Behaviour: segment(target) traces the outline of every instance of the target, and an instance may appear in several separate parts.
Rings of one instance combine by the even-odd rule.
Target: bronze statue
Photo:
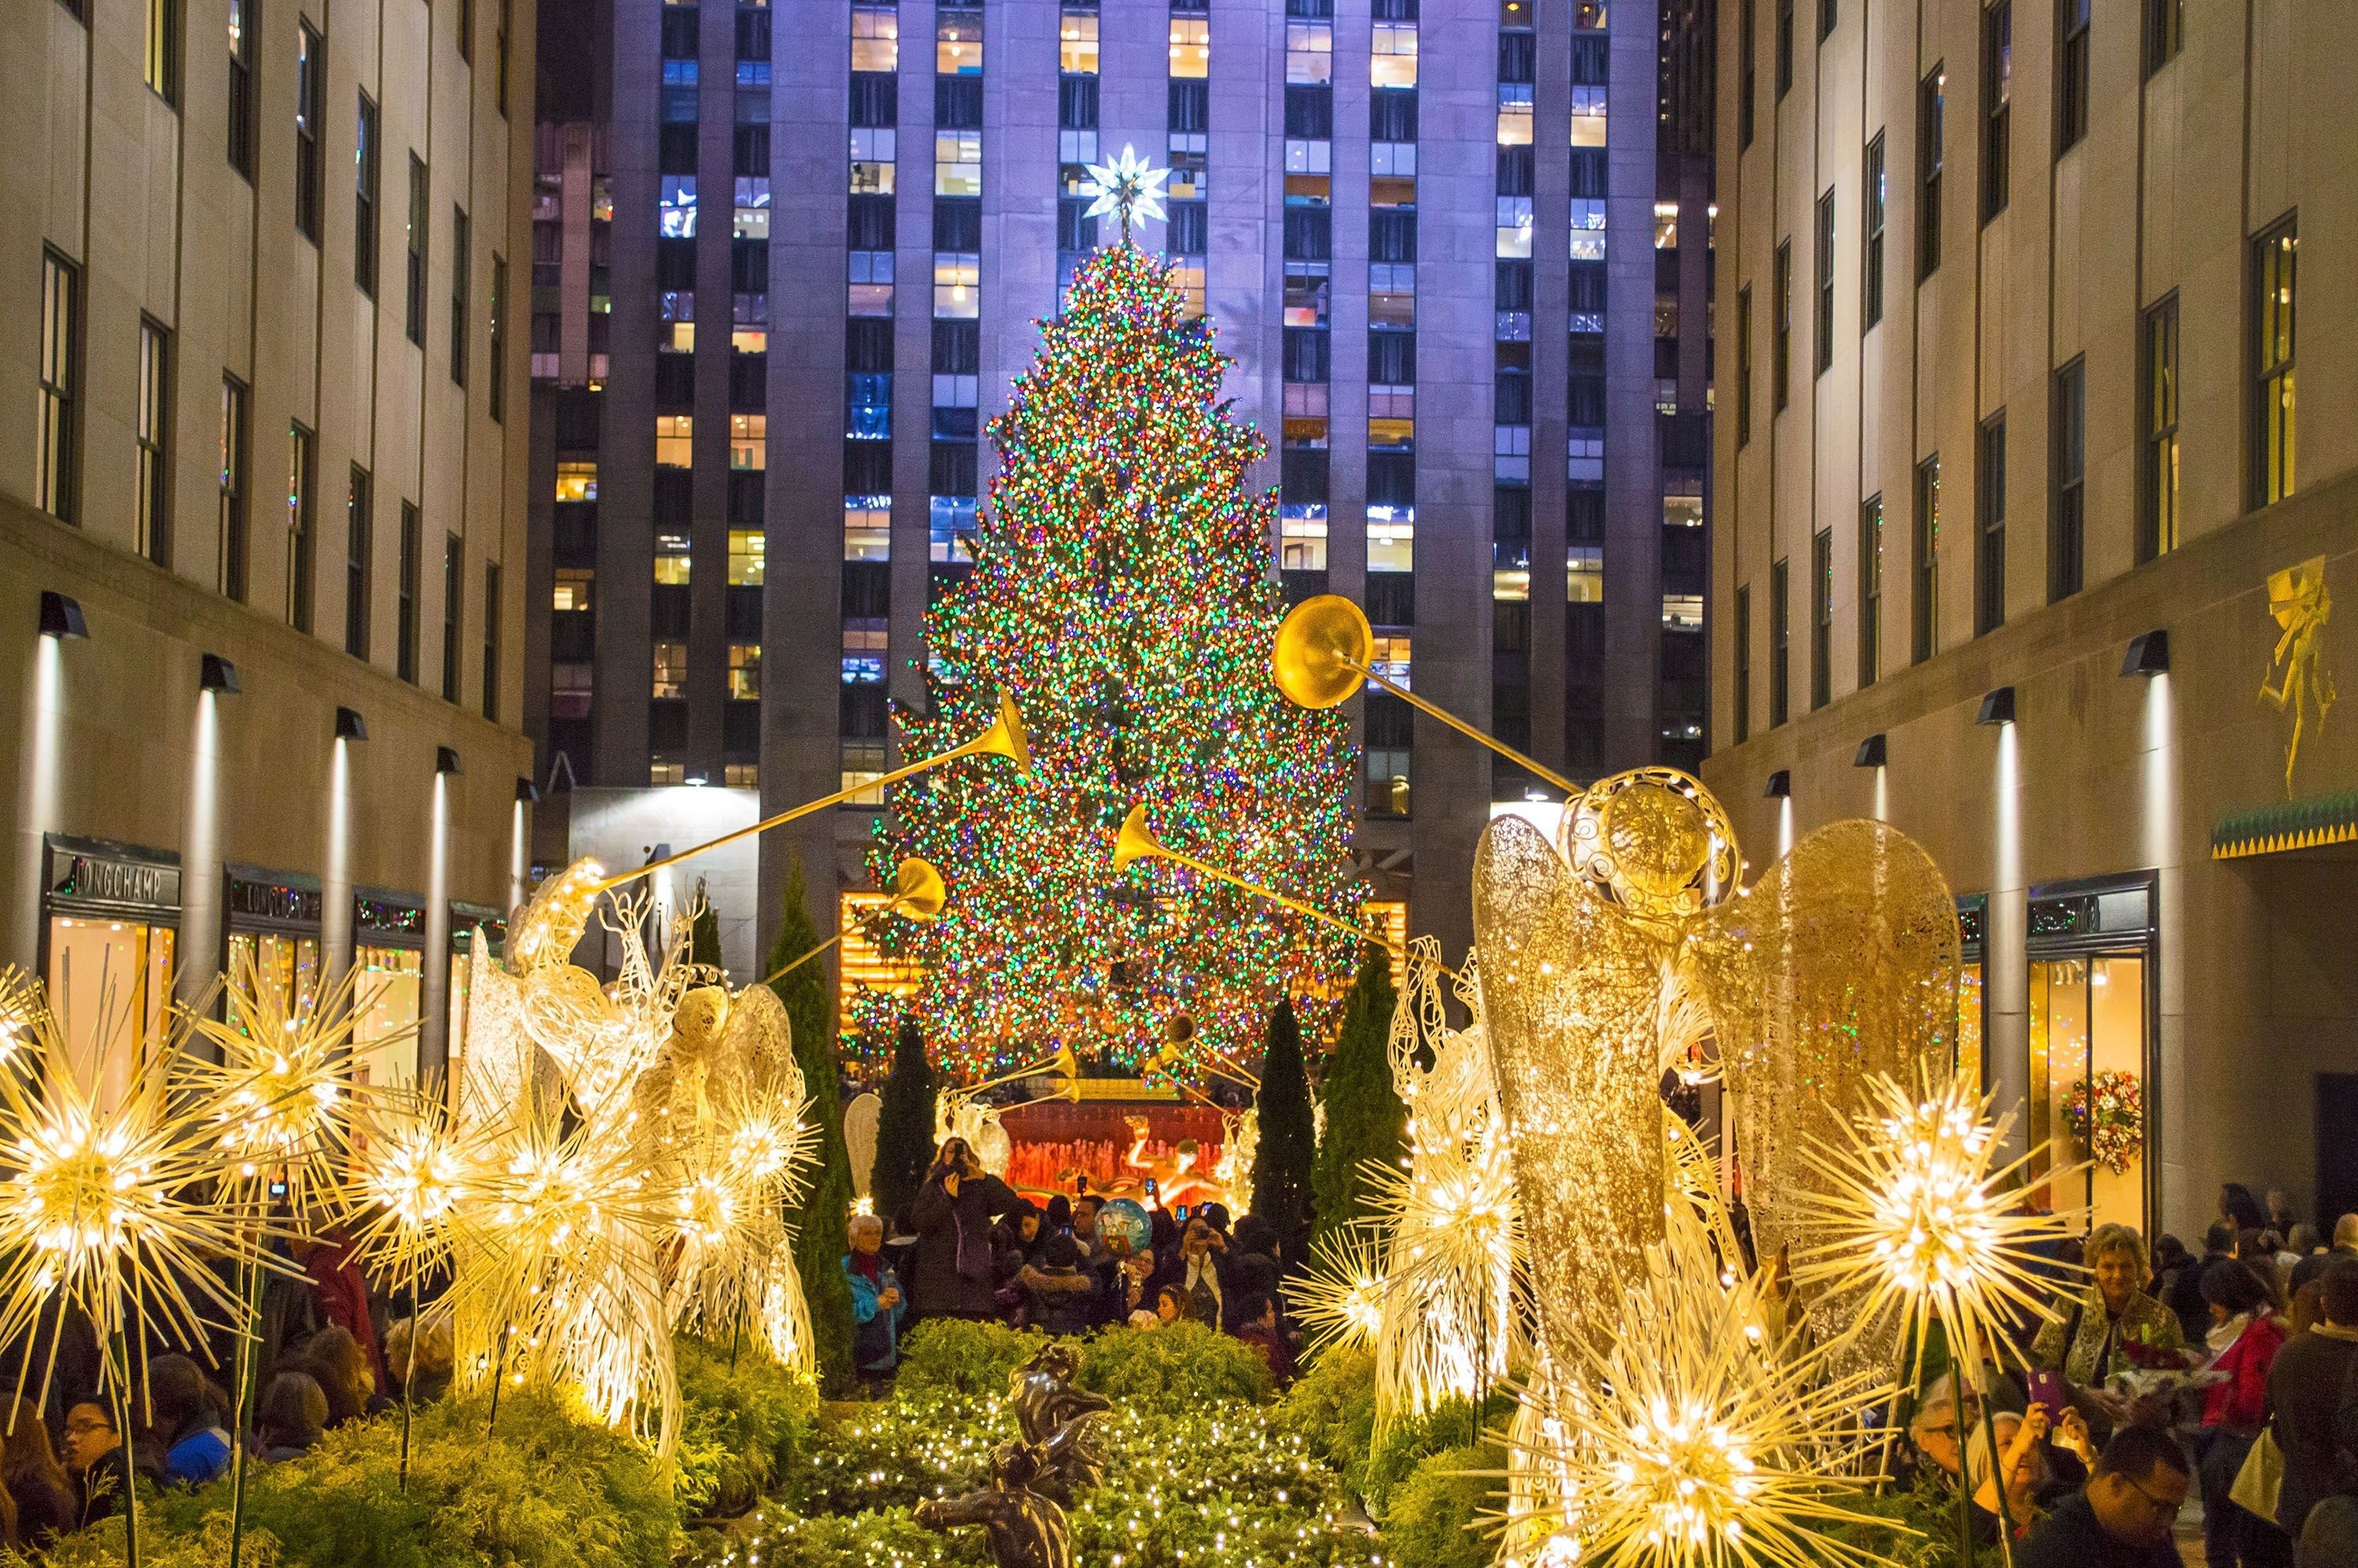
[[[1077,1351],[1068,1345],[1051,1341],[1028,1362],[1010,1371],[1010,1395],[1024,1443],[1039,1446],[1042,1465],[1031,1489],[1068,1508],[1076,1490],[1100,1484],[1108,1462],[1097,1427],[1099,1417],[1112,1407],[1103,1396],[1073,1388],[1070,1381],[1080,1367]]]
[[[1044,1470],[1044,1457],[1041,1446],[1026,1442],[1009,1442],[994,1447],[991,1456],[992,1480],[988,1487],[958,1498],[921,1501],[914,1509],[914,1519],[924,1528],[939,1530],[977,1524],[984,1528],[996,1568],[1071,1568],[1072,1558],[1065,1514],[1058,1503],[1033,1487]]]

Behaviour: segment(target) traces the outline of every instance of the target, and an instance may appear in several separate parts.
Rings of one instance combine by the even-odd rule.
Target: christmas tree
[[[1217,399],[1225,363],[1159,261],[1125,243],[1087,258],[1008,412],[990,424],[1002,463],[968,579],[928,611],[927,710],[901,713],[903,754],[922,758],[969,739],[986,726],[1002,688],[1016,700],[1029,732],[1034,777],[1016,785],[998,771],[946,770],[895,790],[875,859],[880,876],[908,854],[936,861],[949,883],[949,907],[939,922],[884,933],[886,944],[922,961],[927,979],[913,1002],[941,1064],[968,1073],[1002,1069],[1068,1044],[1082,1057],[1134,1067],[1157,1052],[1175,1014],[1195,1022],[1190,1049],[1247,1058],[1281,997],[1327,994],[1349,960],[1349,939],[1248,893],[1162,860],[1142,860],[1119,874],[1111,860],[1118,826],[1139,803],[1163,843],[1350,920],[1358,911],[1348,880],[1347,811],[1356,762],[1342,717],[1294,708],[1273,685],[1269,656],[1282,607],[1271,566],[1274,496],[1243,487],[1265,443]]]

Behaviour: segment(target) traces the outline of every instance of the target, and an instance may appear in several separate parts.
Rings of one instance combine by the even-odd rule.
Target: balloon
[[[1119,1235],[1126,1240],[1133,1255],[1145,1250],[1152,1241],[1152,1226],[1146,1210],[1135,1201],[1126,1197],[1117,1197],[1106,1203],[1098,1216],[1098,1235],[1109,1239]]]

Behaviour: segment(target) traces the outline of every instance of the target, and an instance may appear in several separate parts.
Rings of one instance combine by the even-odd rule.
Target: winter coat
[[[1025,1202],[1000,1179],[987,1174],[961,1180],[957,1197],[949,1196],[939,1175],[927,1179],[911,1204],[910,1223],[917,1237],[914,1305],[920,1315],[991,1316],[997,1309],[991,1223]]]
[[[890,1310],[879,1306],[883,1291],[902,1289],[898,1276],[889,1264],[880,1264],[877,1279],[873,1283],[854,1270],[849,1254],[841,1260],[850,1286],[855,1329],[853,1349],[854,1368],[862,1372],[882,1372],[896,1366],[899,1326],[909,1311],[906,1291]]]

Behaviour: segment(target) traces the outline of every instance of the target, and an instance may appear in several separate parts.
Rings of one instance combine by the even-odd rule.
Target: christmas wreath
[[[2075,1140],[2096,1161],[2116,1174],[2125,1173],[2142,1152],[2144,1135],[2141,1087],[2136,1074],[2107,1069],[2072,1085],[2067,1098],[2066,1116]]]

